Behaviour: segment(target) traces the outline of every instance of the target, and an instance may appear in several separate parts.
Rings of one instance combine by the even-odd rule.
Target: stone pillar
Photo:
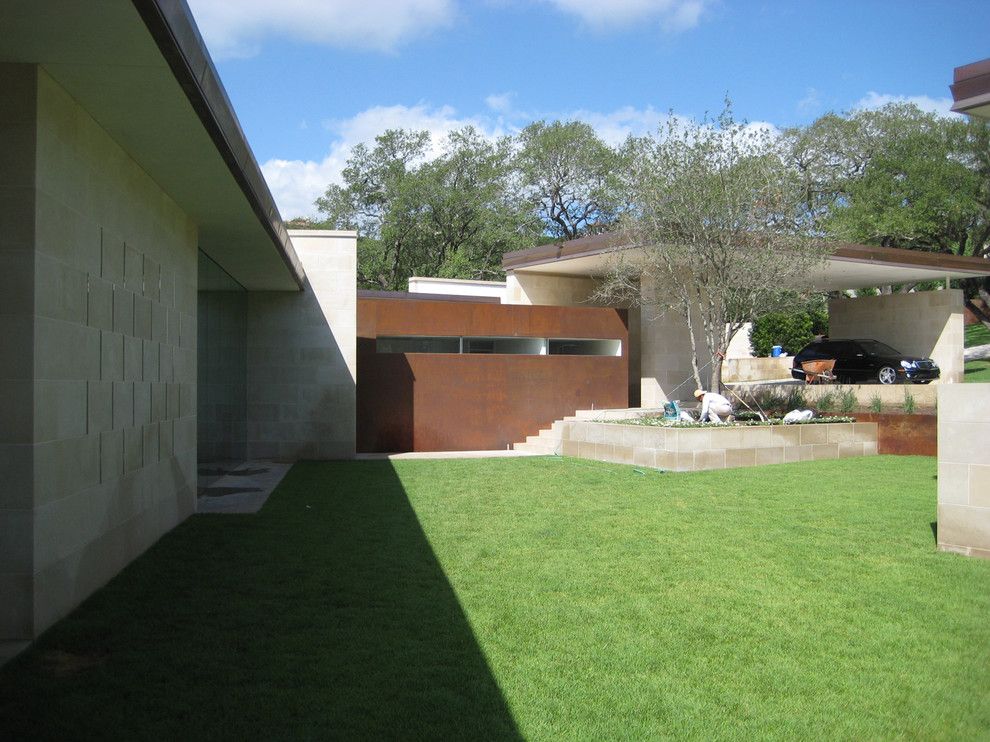
[[[307,277],[303,290],[294,292],[247,292],[247,458],[284,460],[352,458],[356,449],[356,233],[316,230],[293,230],[288,233]]]
[[[937,541],[940,549],[990,559],[990,461],[987,456],[987,441],[990,437],[990,384],[941,385],[938,390],[938,504]]]

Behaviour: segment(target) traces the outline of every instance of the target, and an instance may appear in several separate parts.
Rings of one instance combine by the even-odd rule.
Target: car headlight
[[[900,364],[901,366],[906,369],[910,369],[915,367],[915,362],[911,361],[900,360]]]

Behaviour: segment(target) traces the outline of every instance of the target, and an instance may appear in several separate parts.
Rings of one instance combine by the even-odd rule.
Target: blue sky
[[[312,202],[330,182],[336,182],[350,148],[390,127],[427,128],[439,138],[452,128],[471,123],[490,135],[514,132],[537,118],[579,118],[592,124],[610,142],[654,130],[668,112],[695,117],[720,110],[724,94],[731,96],[737,118],[784,127],[809,122],[826,111],[875,106],[891,99],[910,99],[931,110],[947,111],[952,67],[989,57],[990,2],[949,1],[767,2],[732,0],[283,0],[188,0],[259,163],[285,218],[315,212]]]

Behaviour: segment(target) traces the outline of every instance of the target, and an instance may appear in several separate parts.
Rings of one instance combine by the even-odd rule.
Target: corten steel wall
[[[854,416],[858,422],[878,422],[878,453],[883,454],[937,456],[937,416],[933,414],[895,414],[855,413]]]
[[[628,403],[627,312],[617,309],[505,305],[459,301],[439,301],[358,297],[357,451],[381,452],[503,449],[578,409],[627,407]],[[502,336],[621,339],[622,357],[455,354],[377,354],[375,337],[402,335],[455,336]]]

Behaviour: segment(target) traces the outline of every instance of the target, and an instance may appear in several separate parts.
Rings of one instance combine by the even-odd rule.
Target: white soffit
[[[208,73],[198,78],[199,90],[187,94],[132,0],[88,0],[84,2],[59,2],[55,0],[15,0],[0,3],[0,62],[38,64],[81,105],[198,225],[200,249],[246,289],[297,290],[302,282],[302,270],[287,238],[279,240],[285,229],[225,96]],[[238,164],[229,165],[190,100],[196,94],[200,103],[227,120],[224,138]],[[213,70],[193,24],[166,28],[179,36],[169,41],[173,55],[198,50],[200,63]],[[143,8],[174,13],[167,23],[184,18],[185,7],[169,3],[143,2]],[[237,179],[245,180],[244,172],[260,198],[248,195]]]
[[[837,256],[831,256],[824,267],[814,273],[812,279],[814,287],[821,291],[836,291],[882,285],[908,283],[949,278],[966,278],[990,275],[990,260],[985,270],[952,270],[947,273],[945,268],[903,265],[891,261],[863,260]],[[604,253],[579,256],[571,258],[563,257],[547,262],[516,268],[512,272],[524,274],[555,275],[581,277],[599,277],[605,274],[614,258],[614,253]],[[629,261],[635,262],[635,251],[629,250],[626,257]]]

